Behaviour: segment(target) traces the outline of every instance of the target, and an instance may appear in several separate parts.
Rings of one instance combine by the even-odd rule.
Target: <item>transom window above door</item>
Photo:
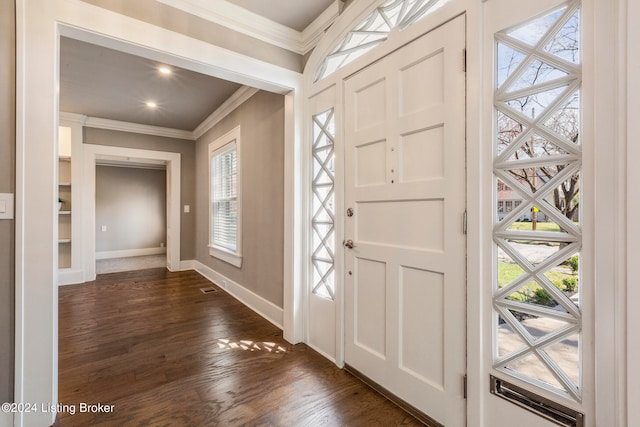
[[[316,75],[315,81],[321,80],[387,40],[389,33],[395,29],[402,30],[410,26],[421,18],[441,7],[448,0],[387,0],[370,13],[364,20],[357,25],[341,40],[324,60],[320,66]]]

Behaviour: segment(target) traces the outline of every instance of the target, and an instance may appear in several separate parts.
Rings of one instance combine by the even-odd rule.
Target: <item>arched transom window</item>
[[[380,5],[342,39],[321,64],[316,75],[315,81],[321,80],[385,41],[392,30],[397,29],[405,29],[426,15],[443,5],[448,0],[388,0]]]

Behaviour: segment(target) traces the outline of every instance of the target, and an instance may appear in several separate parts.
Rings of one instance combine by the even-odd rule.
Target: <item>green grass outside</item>
[[[512,263],[498,262],[498,286],[501,288],[510,283],[522,275],[525,272],[516,264]],[[546,272],[545,275],[555,286],[561,290],[565,289],[562,283],[563,279],[570,277],[576,277],[572,274],[560,270],[562,269],[557,267]],[[513,295],[511,298],[519,301],[526,302],[529,297],[535,293],[536,289],[542,288],[535,281],[531,281],[522,288],[520,289],[519,294]]]

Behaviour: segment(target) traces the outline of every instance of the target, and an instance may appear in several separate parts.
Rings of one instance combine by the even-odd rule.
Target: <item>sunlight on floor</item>
[[[256,351],[265,351],[276,354],[281,353],[285,353],[286,349],[281,346],[275,344],[271,342],[255,342],[248,340],[233,341],[228,339],[218,339],[218,347],[221,349],[231,349],[235,350]]]

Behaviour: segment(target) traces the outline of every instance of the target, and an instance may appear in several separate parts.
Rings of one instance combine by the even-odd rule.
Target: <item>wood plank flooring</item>
[[[59,293],[59,402],[76,408],[76,413],[59,412],[55,426],[295,426],[407,426],[422,425],[417,420],[355,378],[303,344],[291,345],[284,341],[280,330],[222,291],[204,294],[199,290],[212,284],[194,271],[171,273],[162,268],[101,275],[96,281],[84,284],[61,287]],[[81,403],[113,405],[112,413],[79,413]]]

